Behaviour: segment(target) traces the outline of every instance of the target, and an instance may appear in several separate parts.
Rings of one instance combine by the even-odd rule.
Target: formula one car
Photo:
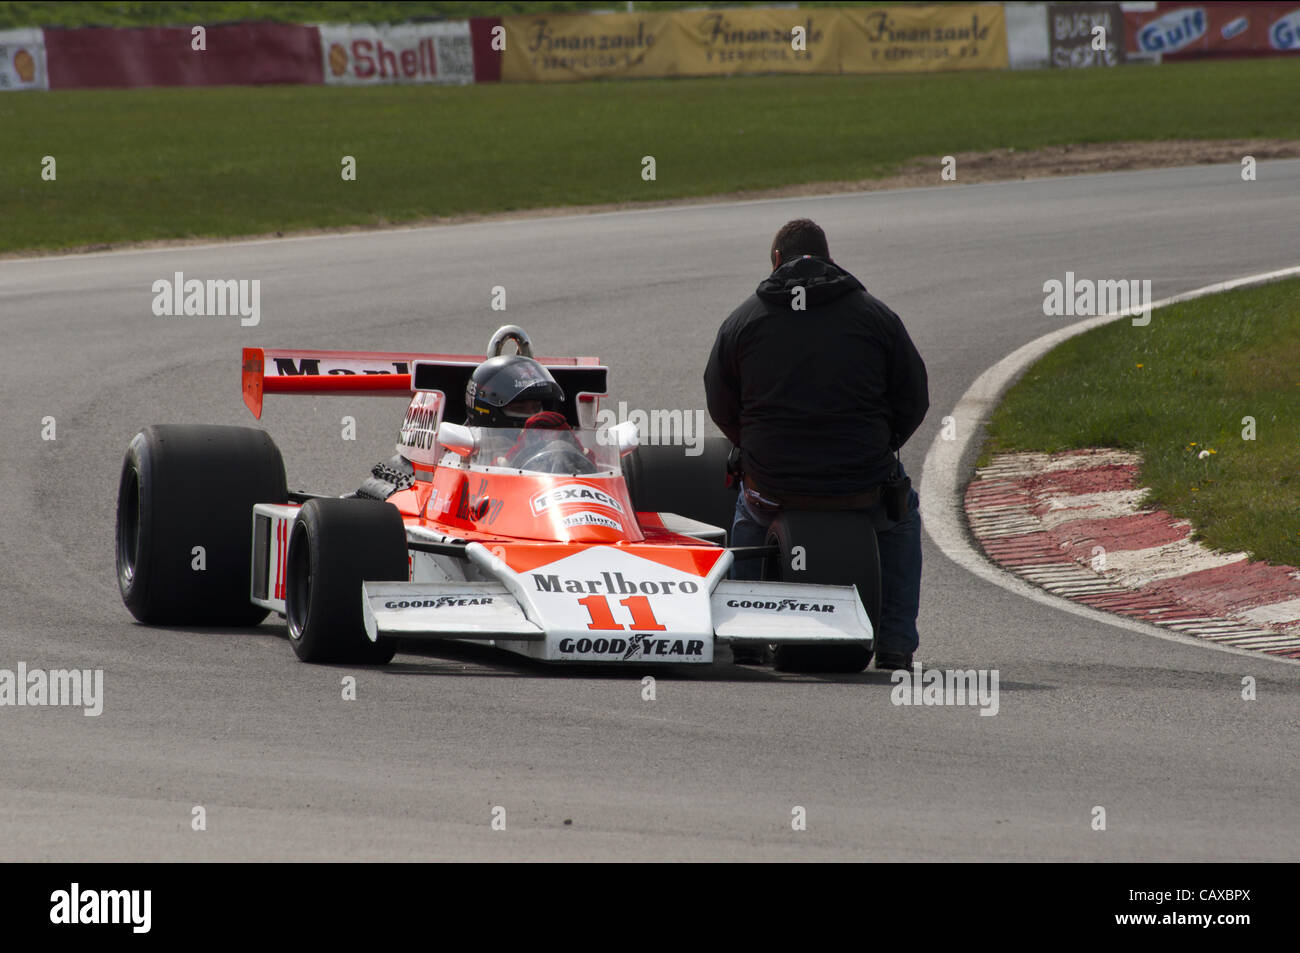
[[[676,446],[639,446],[635,423],[596,428],[608,370],[594,358],[545,358],[523,361],[502,352],[509,341],[522,357],[533,357],[525,332],[509,325],[492,335],[487,359],[463,355],[243,349],[243,400],[260,420],[264,395],[278,393],[404,396],[410,400],[392,462],[378,466],[360,490],[343,497],[288,490],[280,452],[264,431],[247,427],[151,425],[132,438],[123,463],[117,508],[116,558],[121,598],[138,621],[159,625],[257,625],[272,611],[286,617],[291,647],[304,662],[384,665],[405,640],[472,640],[548,662],[711,663],[716,645],[775,646],[779,669],[857,672],[870,662],[880,595],[875,537],[869,519],[854,513],[782,512],[763,547],[726,547],[736,490],[726,484],[727,440],[714,437],[695,457]],[[516,401],[527,416],[456,422],[493,409],[491,388],[499,388],[506,387],[547,401]],[[740,582],[726,578],[735,559],[762,559],[764,582]],[[491,383],[475,369],[491,365],[501,371]]]

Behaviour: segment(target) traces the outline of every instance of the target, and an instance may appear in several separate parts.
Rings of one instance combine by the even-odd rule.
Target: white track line
[[[1098,622],[1185,644],[1191,644],[1254,658],[1264,657],[1296,665],[1299,661],[1213,643],[1191,636],[1182,636],[1139,621],[1053,596],[989,562],[970,541],[963,516],[963,477],[974,476],[962,463],[1005,390],[1029,365],[1061,342],[1097,327],[1137,314],[1136,309],[1083,320],[1049,333],[1027,343],[981,374],[952,408],[957,438],[950,441],[937,434],[925,457],[919,487],[921,518],[928,534],[943,553],[959,565],[983,579],[1035,601]],[[1300,265],[1220,282],[1152,303],[1152,311],[1174,304],[1238,288],[1252,286],[1300,275]]]

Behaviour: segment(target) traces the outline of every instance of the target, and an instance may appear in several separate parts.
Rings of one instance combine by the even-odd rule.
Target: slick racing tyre
[[[790,511],[780,511],[769,528],[766,544],[779,547],[780,555],[764,558],[764,578],[769,580],[834,585],[855,585],[874,631],[879,625],[881,594],[880,566],[876,535],[870,515],[859,511]],[[851,673],[866,669],[874,652],[865,644],[848,643],[837,645],[778,645],[774,661],[775,667],[781,671]]]
[[[407,581],[409,574],[405,529],[400,512],[389,503],[356,499],[311,499],[301,507],[292,528],[287,559],[286,612],[291,645],[300,660],[313,663],[386,664],[395,655],[396,643],[390,640],[370,641],[364,627],[362,605],[363,581]]]
[[[726,462],[732,446],[725,437],[712,437],[703,439],[702,453],[696,456],[685,455],[686,447],[667,445],[641,445],[624,460],[624,474],[632,502],[638,512],[669,512],[725,529],[730,534],[736,504],[737,488],[726,486]]]
[[[253,504],[287,501],[285,472],[279,451],[267,433],[253,428],[201,425],[163,425],[144,428],[129,443],[120,477],[115,530],[117,579],[124,604],[139,622],[158,625],[258,625],[268,611],[250,602]]]

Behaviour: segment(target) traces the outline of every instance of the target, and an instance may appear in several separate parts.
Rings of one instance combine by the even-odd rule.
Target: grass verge
[[[1112,447],[1139,451],[1143,454],[1142,483],[1152,489],[1148,502],[1192,522],[1197,537],[1218,550],[1249,552],[1255,558],[1300,567],[1300,278],[1206,297],[1155,311],[1147,328],[1122,319],[1068,340],[1037,361],[1009,391],[991,418],[981,464],[994,453]],[[1254,440],[1244,439],[1250,417],[1254,422]]]
[[[183,26],[243,21],[256,21],[316,23],[339,22],[369,23],[404,22],[412,20],[624,10],[626,5],[608,0],[153,0],[128,2],[97,0],[10,0],[0,3],[0,30],[16,27],[159,26]],[[860,0],[816,0],[795,5],[813,7],[903,5],[886,0],[865,3]],[[700,0],[655,0],[637,5],[638,9],[662,7],[676,9],[701,7]],[[772,5],[769,0],[709,4],[718,8]]]
[[[668,199],[889,175],[913,157],[1091,142],[1267,137],[1300,139],[1300,114],[1292,106],[1300,77],[1300,61],[1268,59],[1112,69],[910,75],[759,77],[538,85],[350,88],[296,87],[165,88],[21,93],[0,98],[5,148],[0,150],[0,252],[139,240],[232,236],[311,228],[412,222],[431,217],[585,204]],[[341,159],[357,158],[357,181],[341,181]],[[57,179],[41,180],[42,158],[55,157]],[[656,180],[642,179],[642,156],[656,159]]]

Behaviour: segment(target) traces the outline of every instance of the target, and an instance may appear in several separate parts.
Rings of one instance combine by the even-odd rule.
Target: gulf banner
[[[464,84],[474,82],[474,64],[468,20],[422,24],[368,25],[322,24],[319,28],[324,82],[329,85],[423,84],[432,83]]]
[[[674,17],[666,12],[591,15],[583,14],[556,14],[503,17],[506,47],[502,57],[501,80],[518,82],[565,81],[619,77],[661,77],[679,74],[674,38]]]
[[[1300,54],[1300,0],[1285,0],[1285,2],[1233,3],[1224,2],[1180,3],[1160,2],[1151,10],[1125,12],[1129,54],[1149,57],[1156,55],[1169,59]]]
[[[960,70],[1006,69],[1008,65],[1005,16],[1001,5],[953,5],[927,7],[843,9],[842,14],[848,25],[841,47],[841,66],[844,73],[909,72]]]
[[[0,30],[0,91],[32,89],[48,89],[45,48],[42,29]]]
[[[813,9],[731,9],[727,10],[684,12],[673,15],[674,31],[672,35],[678,72],[683,75],[701,76],[772,72],[791,73],[840,73],[839,41],[845,21],[838,11]]]

